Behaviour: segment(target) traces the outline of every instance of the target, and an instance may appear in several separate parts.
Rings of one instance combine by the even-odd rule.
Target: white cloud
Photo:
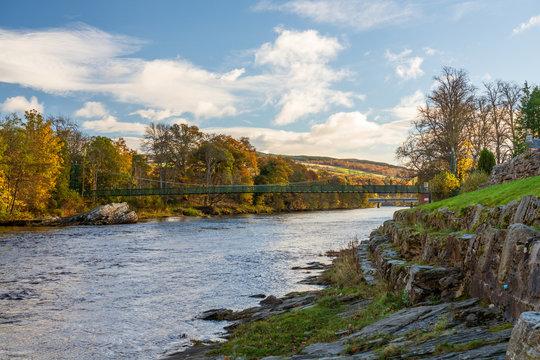
[[[342,27],[350,27],[360,31],[366,30],[380,26],[384,24],[390,24],[402,22],[414,16],[416,10],[414,5],[404,3],[399,1],[385,0],[293,0],[282,4],[277,4],[271,1],[260,1],[255,9],[261,11],[281,11],[295,14],[312,20],[319,23],[328,23]]]
[[[513,35],[516,35],[527,30],[531,28],[540,26],[540,15],[535,15],[537,16],[532,16],[528,21],[521,24],[516,28],[512,31]]]
[[[406,127],[407,129],[411,127],[411,122],[416,118],[417,114],[417,110],[419,106],[425,105],[425,98],[423,93],[419,90],[411,95],[403,97],[398,105],[385,111],[392,113],[393,117],[398,119],[398,121],[402,121],[402,125]],[[396,120],[395,125],[399,124]]]
[[[454,5],[452,9],[453,13],[453,19],[457,21],[458,20],[459,20],[466,15],[471,12],[481,9],[482,5],[477,1],[466,1]]]
[[[285,124],[293,122],[305,115],[327,110],[332,106],[350,107],[361,95],[332,89],[332,85],[349,75],[344,71],[335,70],[328,65],[343,48],[337,39],[323,36],[313,30],[304,31],[278,30],[278,36],[274,42],[264,44],[254,52],[254,68],[262,73],[247,75],[244,67],[221,73],[207,71],[181,58],[147,60],[126,56],[137,50],[141,44],[137,39],[112,34],[84,25],[72,28],[32,31],[17,31],[0,29],[0,82],[13,83],[56,94],[65,95],[76,92],[112,95],[116,100],[140,105],[146,108],[134,112],[144,118],[158,120],[190,113],[197,119],[203,119],[235,115],[248,111],[254,107],[272,105],[277,107],[276,123]],[[99,106],[90,104],[77,115],[83,117],[102,117]]]
[[[316,30],[300,31],[277,29],[279,35],[275,42],[263,44],[255,53],[255,64],[259,66],[269,66],[272,76],[270,80],[273,84],[274,93],[270,93],[270,97],[279,97],[277,104],[281,109],[274,122],[280,125],[288,124],[296,121],[304,115],[316,113],[328,109],[330,105],[353,106],[354,99],[362,98],[362,95],[330,89],[331,84],[344,78],[348,72],[334,70],[328,66],[328,62],[335,58],[337,54],[343,47],[336,38],[321,36]]]
[[[121,122],[117,121],[116,116],[108,115],[99,120],[83,121],[83,128],[88,130],[92,130],[103,133],[118,133],[139,134],[143,134],[145,130],[146,125],[139,123],[125,122]]]
[[[88,120],[83,122],[82,125],[85,129],[103,133],[116,133],[143,134],[145,130],[146,125],[136,122],[119,122],[115,116],[111,115],[104,105],[99,102],[86,102],[82,108],[74,112],[74,116],[88,118],[100,118],[95,120]]]
[[[409,49],[405,49],[403,52],[396,54],[391,53],[388,49],[385,52],[385,56],[388,60],[391,65],[395,66],[395,71],[398,76],[403,79],[406,80],[414,79],[424,74],[423,70],[420,67],[423,61],[423,58],[418,56],[412,57],[408,57],[413,51]]]
[[[177,115],[177,114],[172,111],[168,109],[163,110],[149,109],[142,109],[131,113],[128,115],[139,115],[140,117],[154,121],[160,121],[171,117]]]
[[[76,111],[75,111],[74,115],[79,117],[90,118],[100,117],[104,117],[109,114],[108,113],[103,104],[99,102],[85,102],[84,107]]]
[[[139,137],[131,137],[129,136],[125,137],[123,135],[122,139],[123,138],[128,148],[132,149],[133,150],[137,150],[138,152],[142,152],[142,144],[143,138]],[[116,138],[113,140],[117,140],[120,138]]]
[[[246,136],[250,138],[251,143],[260,151],[274,153],[292,155],[321,155],[339,157],[345,157],[366,158],[379,161],[393,162],[395,148],[395,144],[403,142],[407,136],[408,128],[399,121],[381,125],[367,119],[366,115],[359,112],[342,112],[331,115],[325,123],[314,125],[306,132],[287,131],[263,128],[240,127],[226,128],[207,128],[202,131],[217,133],[226,133],[236,137]]]
[[[15,97],[10,97],[5,100],[0,106],[1,111],[12,113],[13,112],[23,112],[29,110],[36,109],[39,113],[43,113],[44,108],[43,103],[39,103],[35,96],[32,96],[29,101],[23,96],[17,96]]]
[[[438,53],[440,51],[429,47],[426,47],[423,49],[425,54],[428,56],[432,56]]]

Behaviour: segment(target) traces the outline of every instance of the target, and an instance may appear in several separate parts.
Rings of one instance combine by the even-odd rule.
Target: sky
[[[248,137],[259,151],[291,155],[314,155],[373,160],[396,164],[395,150],[406,138],[419,106],[423,105],[444,65],[466,70],[473,84],[481,90],[483,83],[498,80],[537,85],[540,74],[540,2],[536,0],[479,0],[461,1],[439,0],[256,0],[56,1],[0,0],[0,116],[35,108],[46,115],[68,117],[90,136],[124,137],[131,147],[138,148],[146,126],[152,122],[185,123],[198,126],[205,132]]]

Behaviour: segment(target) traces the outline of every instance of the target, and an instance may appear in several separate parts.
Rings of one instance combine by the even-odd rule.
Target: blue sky
[[[64,115],[76,122],[86,134],[125,138],[136,148],[149,122],[186,123],[197,125],[205,131],[249,137],[258,150],[272,153],[318,155],[359,158],[396,163],[394,151],[406,137],[417,106],[422,105],[433,84],[433,78],[445,66],[465,69],[478,89],[485,81],[500,80],[538,84],[540,47],[540,3],[536,0],[405,1],[391,0],[339,0],[123,1],[47,1],[3,0],[0,6],[0,112],[4,115],[34,107],[48,115]]]

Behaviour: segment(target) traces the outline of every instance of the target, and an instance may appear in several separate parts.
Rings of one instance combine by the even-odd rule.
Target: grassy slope
[[[332,174],[343,175],[367,176],[377,177],[382,178],[386,178],[386,176],[380,174],[342,167],[334,166],[330,165],[314,164],[307,162],[299,162],[304,165],[309,169],[317,171],[321,170],[325,170]]]
[[[540,176],[536,176],[516,181],[502,184],[463,194],[441,201],[418,207],[418,209],[427,210],[434,210],[442,208],[449,208],[453,210],[460,210],[472,205],[480,204],[485,206],[492,207],[506,204],[514,200],[518,200],[524,196],[531,195],[540,196]]]

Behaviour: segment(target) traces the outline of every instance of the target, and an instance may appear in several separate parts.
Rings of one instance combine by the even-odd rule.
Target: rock
[[[461,282],[462,276],[460,270],[456,268],[438,267],[418,265],[411,265],[409,272],[409,279],[405,288],[409,300],[412,304],[416,304],[425,300],[430,297],[439,295],[443,296],[447,299],[452,299],[456,297]]]
[[[540,312],[523,312],[520,317],[512,332],[506,356],[506,359],[511,360],[525,360],[540,359]]]
[[[523,197],[520,201],[513,218],[512,223],[520,223],[528,225],[535,225],[540,223],[540,198],[535,196],[529,195]]]
[[[129,209],[129,205],[125,202],[122,203],[113,203],[101,206],[87,212],[57,219],[46,222],[43,225],[51,225],[53,226],[58,225],[62,226],[67,225],[102,225],[125,224],[137,223],[138,217],[136,213]]]
[[[263,299],[267,296],[264,294],[255,294],[253,295],[248,296],[251,298],[258,298]]]
[[[489,185],[493,185],[525,178],[540,175],[540,150],[535,150],[535,151],[522,154],[502,164],[496,165],[492,170],[488,184]]]
[[[220,321],[227,320],[227,319],[233,312],[232,310],[223,308],[218,308],[220,309],[211,309],[203,312],[202,314],[198,316],[198,319],[212,321]]]
[[[266,307],[272,307],[283,303],[283,300],[279,299],[272,295],[271,295],[262,300],[258,303]]]

